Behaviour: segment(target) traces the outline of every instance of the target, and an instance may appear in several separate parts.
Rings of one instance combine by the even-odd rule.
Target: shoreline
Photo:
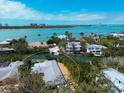
[[[59,26],[0,26],[0,30],[7,29],[47,29],[52,28],[50,29],[55,28],[69,28],[80,27],[82,25],[61,25]]]

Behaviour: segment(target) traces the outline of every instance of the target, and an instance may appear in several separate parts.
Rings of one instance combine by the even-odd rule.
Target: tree
[[[80,32],[81,39],[82,38],[84,37],[84,33],[82,32]]]
[[[96,42],[94,40],[88,37],[84,37],[84,39],[88,42],[86,43],[93,44]]]
[[[23,65],[21,65],[19,69],[21,79],[20,77],[20,80],[21,86],[19,86],[19,88],[17,92],[15,93],[41,93],[41,87],[42,89],[44,85],[45,88],[45,84],[43,78],[43,74],[41,73],[32,73],[31,71],[32,63],[30,58],[26,59]]]
[[[106,48],[108,49],[102,49],[102,55],[106,57],[110,57],[112,54],[112,52],[110,48]]]
[[[67,31],[66,30],[65,34],[70,40],[72,37],[72,33]]]
[[[12,41],[14,42],[12,45],[12,46],[16,51],[18,54],[23,54],[28,53],[28,43],[25,38],[20,38],[20,39],[16,41]]]
[[[52,36],[51,37],[47,42],[49,44],[57,43],[56,44],[58,45],[61,41],[61,39],[54,35]]]
[[[54,32],[52,36],[53,36],[57,37],[57,33]]]

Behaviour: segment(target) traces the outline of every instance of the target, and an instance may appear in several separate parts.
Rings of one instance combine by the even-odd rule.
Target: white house
[[[6,47],[7,48],[0,48],[0,54],[5,54],[14,53],[15,51],[15,49]]]
[[[32,66],[32,71],[36,73],[43,73],[44,75],[43,79],[44,79],[46,86],[53,86],[63,84],[65,83],[64,79],[58,65],[57,66],[57,62],[54,60],[48,60],[50,61],[46,61],[42,63],[38,63],[34,64],[33,68]]]
[[[1,43],[0,41],[0,46],[8,46],[12,43],[7,41],[2,41]]]
[[[121,73],[116,70],[112,68],[107,69],[103,70],[103,73],[105,77],[108,81],[108,85],[109,85],[111,89],[110,88],[111,93],[124,93],[124,73]]]
[[[58,46],[53,46],[55,47],[49,48],[49,52],[54,55],[59,55],[60,50]]]
[[[3,41],[0,42],[0,46],[8,46],[12,43],[13,39],[5,39],[7,40]]]
[[[59,35],[58,38],[62,39],[66,39],[68,37],[65,35]]]
[[[76,52],[80,52],[81,50],[81,46],[80,42],[68,42],[66,46],[66,49],[65,49],[68,54],[71,53]]]
[[[121,39],[119,40],[124,40],[124,33],[112,33],[111,35],[114,37]]]
[[[101,56],[102,54],[102,49],[108,48],[102,45],[92,44],[90,45],[89,43],[86,47],[87,53],[91,53],[95,56]]]

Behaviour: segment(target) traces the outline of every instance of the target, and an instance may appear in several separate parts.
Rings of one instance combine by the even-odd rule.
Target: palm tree
[[[69,35],[69,32],[67,31],[66,30],[65,34],[68,38]]]
[[[53,35],[54,36],[56,37],[57,35],[58,34],[54,32]]]
[[[37,36],[41,36],[41,34],[37,34]]]
[[[25,34],[24,38],[26,39],[27,37]]]
[[[70,40],[72,37],[72,33],[67,31],[66,30],[65,34]]]
[[[80,32],[80,35],[83,39],[84,33],[83,32]]]

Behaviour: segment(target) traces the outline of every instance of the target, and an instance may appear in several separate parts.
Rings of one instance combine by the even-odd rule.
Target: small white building
[[[103,70],[103,73],[105,77],[108,81],[108,86],[109,84],[110,88],[111,93],[124,93],[124,73],[121,73],[116,70],[112,68],[107,69]]]
[[[49,52],[54,55],[59,55],[60,50],[58,46],[53,46],[55,47],[49,48]]]
[[[89,43],[86,47],[87,53],[91,53],[95,56],[101,56],[102,54],[102,49],[108,48],[102,45],[92,44],[90,45]]]
[[[59,35],[58,38],[62,39],[66,39],[68,37],[65,35]]]

